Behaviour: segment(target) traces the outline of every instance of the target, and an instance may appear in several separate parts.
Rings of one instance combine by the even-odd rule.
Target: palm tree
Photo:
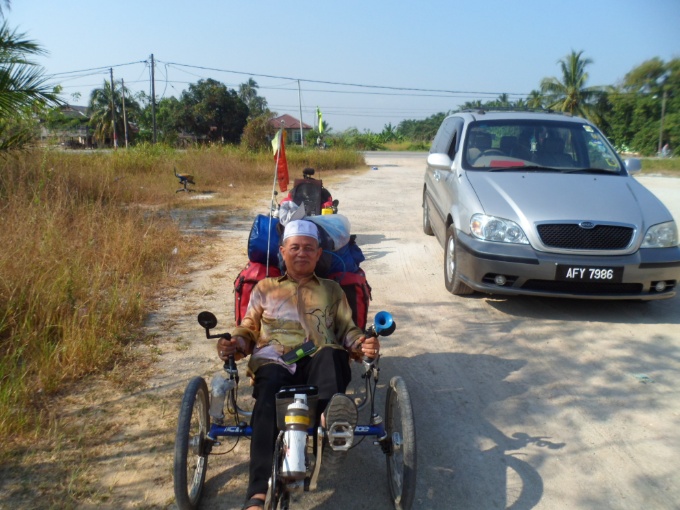
[[[588,58],[582,58],[583,51],[578,52],[572,51],[567,57],[558,61],[562,71],[562,81],[555,77],[545,78],[541,81],[541,91],[546,95],[547,107],[582,116],[595,121],[596,117],[594,106],[603,92],[600,87],[585,87],[589,76],[585,68],[594,61]]]
[[[471,110],[483,108],[484,106],[481,101],[482,100],[477,100],[473,101],[468,101],[460,105],[459,109],[462,110]]]
[[[52,88],[47,83],[43,68],[27,58],[32,55],[42,55],[46,53],[37,43],[26,38],[25,34],[12,30],[5,21],[0,27],[0,149],[7,149],[20,146],[31,138],[31,131],[26,122],[26,118],[31,115],[26,111],[35,106],[53,105],[60,103]],[[9,6],[8,1],[4,4]]]
[[[527,98],[527,104],[529,108],[534,109],[542,109],[544,102],[544,98],[541,92],[537,90],[532,90]]]
[[[102,88],[94,89],[91,93],[89,102],[90,124],[94,131],[93,135],[96,140],[102,143],[106,143],[106,139],[113,143],[113,125],[112,104],[115,112],[116,132],[117,138],[122,140],[125,129],[122,105],[122,83],[117,81],[112,95],[111,83],[105,80]],[[125,106],[128,129],[132,121],[137,117],[141,110],[138,102],[132,98],[126,86],[125,91]]]
[[[528,109],[527,101],[521,98],[514,102],[513,106],[515,109],[524,110]]]
[[[258,90],[259,86],[251,76],[248,81],[239,85],[238,96],[249,108],[249,118],[253,118],[258,117],[266,113],[268,109],[267,100],[263,97],[258,95]]]
[[[510,105],[509,95],[507,93],[503,93],[495,100],[494,105],[495,106],[499,108],[508,108],[512,105]]]

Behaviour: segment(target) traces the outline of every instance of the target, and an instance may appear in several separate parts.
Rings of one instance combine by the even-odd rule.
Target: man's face
[[[295,276],[307,276],[312,274],[322,253],[322,249],[319,246],[318,241],[311,237],[305,236],[293,236],[286,239],[280,249],[283,258],[288,272]]]

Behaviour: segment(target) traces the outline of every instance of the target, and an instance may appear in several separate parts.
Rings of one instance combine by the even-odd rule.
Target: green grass
[[[195,175],[197,191],[214,193],[224,211],[251,208],[253,195],[271,187],[275,165],[271,153],[249,153],[233,148],[206,148],[178,151],[158,146],[110,152],[72,152],[40,150],[6,154],[0,159],[0,224],[3,234],[0,256],[0,438],[40,432],[48,420],[39,402],[87,374],[100,372],[115,363],[130,342],[143,338],[139,328],[150,309],[150,297],[198,251],[197,244],[182,236],[177,222],[171,219],[170,209],[205,206],[204,201],[188,200],[189,194],[174,192],[179,186],[172,170]],[[291,180],[301,174],[302,168],[308,165],[322,170],[349,169],[363,164],[363,157],[351,151],[307,151],[291,148],[288,153]]]
[[[642,174],[648,174],[653,173],[668,176],[680,177],[680,158],[642,158]]]
[[[411,141],[404,141],[402,142],[391,142],[385,143],[386,150],[391,151],[405,151],[424,152],[428,152],[430,148],[431,142]]]

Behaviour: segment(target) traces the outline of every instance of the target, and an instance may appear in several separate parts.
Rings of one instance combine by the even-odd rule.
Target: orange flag
[[[276,134],[272,141],[272,145],[274,153],[274,157],[276,164],[277,178],[281,192],[287,191],[287,187],[289,183],[288,167],[285,152],[285,142],[284,144],[285,135],[282,128]]]

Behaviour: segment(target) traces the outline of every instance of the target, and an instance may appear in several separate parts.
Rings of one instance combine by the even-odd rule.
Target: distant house
[[[286,133],[286,142],[289,144],[295,144],[300,145],[302,144],[300,128],[300,121],[288,114],[284,114],[269,121],[269,124],[277,130],[283,128]],[[302,125],[302,136],[306,136],[308,132],[313,129],[311,126],[303,122]]]
[[[92,129],[88,126],[89,118],[88,108],[84,106],[70,105],[67,104],[57,107],[58,112],[58,116],[53,116],[50,120],[41,120],[40,138],[43,143],[55,142],[61,145],[74,148],[81,147],[93,147],[93,142]]]

